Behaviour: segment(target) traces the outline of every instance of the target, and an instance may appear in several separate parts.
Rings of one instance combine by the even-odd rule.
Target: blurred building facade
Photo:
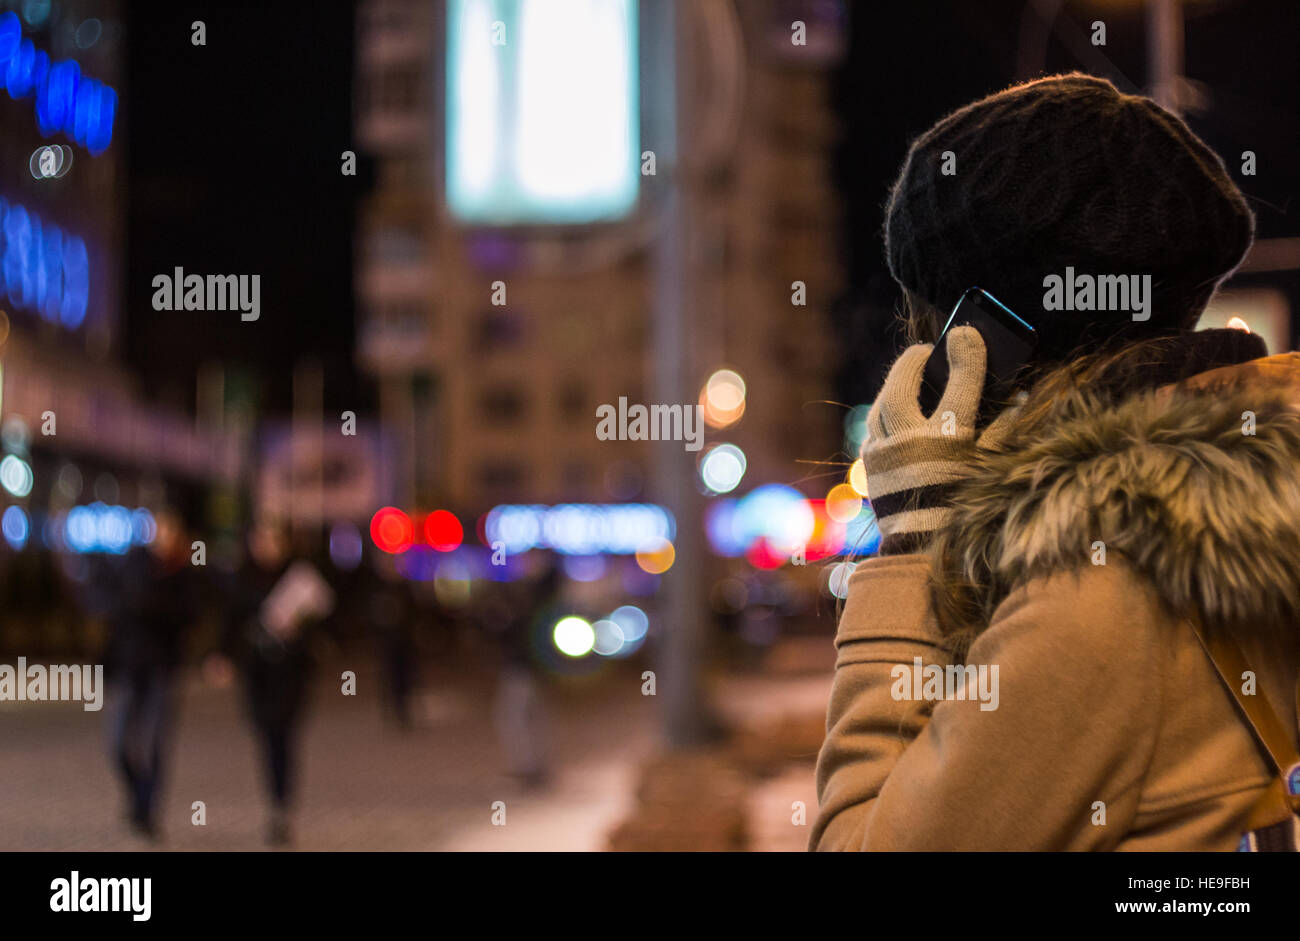
[[[823,22],[821,49],[793,45],[790,23],[813,4],[753,2],[676,5],[677,16],[700,16],[703,41],[731,44],[730,74],[662,77],[641,60],[641,150],[657,157],[653,175],[643,172],[637,209],[622,221],[591,226],[467,227],[454,217],[443,194],[448,5],[405,0],[362,0],[357,16],[356,144],[375,159],[375,187],[361,214],[357,264],[359,360],[378,382],[382,420],[401,445],[397,500],[408,506],[446,506],[478,513],[497,503],[642,500],[652,467],[648,442],[598,440],[597,406],[652,402],[652,313],[655,308],[652,248],[667,187],[677,186],[673,155],[658,144],[678,81],[702,86],[723,81],[734,94],[709,96],[717,103],[707,120],[730,128],[724,152],[680,155],[706,182],[696,189],[702,234],[699,295],[709,300],[688,312],[696,347],[687,351],[700,388],[714,369],[733,368],[745,378],[748,392],[745,414],[735,426],[709,431],[704,448],[724,440],[742,447],[749,460],[741,491],[761,481],[797,482],[811,473],[799,462],[836,459],[844,413],[827,404],[832,353],[824,309],[839,289],[834,238],[837,212],[827,163],[836,132],[828,102],[828,74],[837,44],[825,36],[840,24]],[[655,5],[640,4],[643,28]],[[654,30],[641,29],[642,52]],[[712,63],[708,48],[696,60]]]
[[[146,466],[197,479],[230,478],[238,467],[238,451],[225,436],[197,432],[193,421],[179,411],[145,406],[117,356],[122,320],[126,198],[125,135],[121,127],[120,102],[108,146],[96,154],[66,132],[43,133],[37,124],[41,103],[34,93],[0,95],[4,133],[0,135],[0,196],[6,199],[5,257],[8,265],[3,300],[10,332],[4,347],[4,418],[23,418],[34,447],[69,455],[86,454],[103,461],[137,468]],[[119,3],[108,0],[53,5],[24,4],[18,21],[23,39],[55,65],[75,60],[82,76],[115,90],[120,99],[125,37]],[[41,432],[43,413],[54,413],[56,433]]]
[[[63,574],[76,578],[75,556],[99,552],[119,553],[152,537],[147,526],[133,526],[126,514],[166,502],[184,503],[193,516],[201,515],[203,494],[234,482],[242,462],[241,439],[220,429],[202,429],[183,410],[146,403],[137,382],[120,361],[127,196],[125,142],[121,111],[126,36],[117,0],[77,0],[56,4],[0,3],[0,52],[6,53],[0,90],[0,331],[0,426],[5,462],[0,574],[10,574],[9,611],[0,643],[16,643],[11,634],[27,609],[38,637],[29,649],[48,648],[51,623],[67,599],[54,580],[34,574],[56,556],[64,560]],[[55,101],[55,75],[74,76],[64,87],[68,101]],[[43,589],[54,594],[42,599],[26,597]]]

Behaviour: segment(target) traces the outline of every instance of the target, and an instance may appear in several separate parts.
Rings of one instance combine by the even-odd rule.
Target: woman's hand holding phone
[[[985,382],[986,348],[979,331],[967,325],[950,328],[945,346],[948,369],[947,383],[937,407],[928,416],[923,413],[919,398],[923,375],[934,346],[926,343],[907,348],[895,363],[867,417],[867,435],[861,451],[869,496],[882,537],[881,554],[889,555],[920,551],[949,515],[948,500],[952,485],[963,476],[976,441],[976,423]]]

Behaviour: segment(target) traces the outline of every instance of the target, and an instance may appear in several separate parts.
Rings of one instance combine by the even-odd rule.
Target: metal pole
[[[656,5],[659,41],[648,46],[663,51],[666,68],[645,70],[672,84],[668,96],[676,116],[662,123],[672,139],[667,148],[655,148],[673,172],[663,194],[661,226],[654,250],[654,288],[652,336],[653,389],[656,403],[690,406],[697,402],[699,377],[694,355],[692,324],[698,289],[694,243],[698,235],[698,183],[686,169],[680,154],[690,146],[694,120],[691,76],[693,63],[689,17],[681,4]],[[708,741],[715,730],[702,685],[702,647],[707,624],[701,570],[705,560],[702,544],[702,498],[694,486],[695,453],[685,451],[680,442],[655,442],[653,463],[656,495],[676,520],[675,563],[661,578],[662,615],[664,636],[657,665],[656,690],[662,701],[664,729],[669,745],[682,746]]]

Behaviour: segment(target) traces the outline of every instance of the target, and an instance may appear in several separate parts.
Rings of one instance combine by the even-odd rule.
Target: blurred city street
[[[1082,338],[1108,343],[1134,329],[1231,332],[1224,349],[1294,350],[1300,289],[1295,68],[1300,5],[1291,0],[947,0],[894,4],[820,0],[360,0],[340,4],[0,0],[0,851],[804,851],[819,823],[815,776],[851,575],[876,555],[919,551],[949,518],[976,428],[950,428],[948,401],[977,402],[990,419]],[[1180,113],[1224,162],[1213,191],[1244,191],[1257,218],[1233,211],[1242,244],[1183,188],[1124,214],[1063,149],[1019,174],[1021,124],[916,158],[918,135],[940,116],[1021,82],[1074,72],[1060,100]],[[972,317],[953,306],[972,292],[994,303],[981,371],[953,401],[927,364],[921,396],[880,391],[900,352]],[[1094,272],[1073,261],[1076,222],[1111,246],[1110,215],[1164,226],[1137,261],[1105,254]],[[1181,231],[1190,257],[1216,241],[1225,291],[1209,300],[1207,272],[1189,273],[1185,311],[1151,291],[1174,280],[1161,254]],[[1025,242],[1061,250],[1027,267],[1022,250],[993,251],[1020,230],[1001,186],[1066,234]],[[865,637],[894,633],[901,605],[875,590],[851,604]],[[1087,304],[1049,305],[1042,273],[1087,279]],[[919,191],[954,198],[951,220],[902,184],[901,167],[938,174]],[[1088,166],[1100,180],[1131,160],[1127,141]],[[1114,147],[1119,122],[1079,139]],[[1182,230],[1198,218],[1220,239]]]
[[[490,671],[430,671],[429,685],[417,699],[416,728],[405,735],[381,723],[375,666],[336,663],[327,672],[356,669],[359,694],[341,697],[337,682],[317,682],[303,743],[302,795],[292,848],[302,850],[503,850],[594,851],[604,849],[610,831],[630,812],[641,766],[655,752],[658,733],[654,699],[640,695],[640,673],[631,669],[605,677],[579,694],[552,689],[546,694],[555,774],[550,786],[530,792],[502,772],[502,755],[491,722],[492,678]],[[106,755],[104,713],[90,713],[71,703],[11,703],[0,714],[0,754],[4,799],[0,801],[0,850],[263,850],[266,814],[253,742],[233,691],[214,689],[196,678],[187,684],[161,822],[163,840],[155,846],[131,834],[123,820],[123,800]],[[805,761],[750,790],[751,849],[803,850],[807,828],[790,826],[790,801],[814,802],[810,761]],[[781,716],[783,708],[820,710],[829,676],[782,679],[723,678],[716,686],[720,707],[731,720],[759,722]],[[191,803],[206,803],[207,826],[193,826]],[[492,824],[492,802],[506,802],[506,826]]]

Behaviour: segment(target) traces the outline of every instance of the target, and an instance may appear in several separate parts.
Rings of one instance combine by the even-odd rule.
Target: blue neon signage
[[[536,548],[547,548],[567,555],[632,554],[674,538],[676,522],[667,510],[655,504],[564,504],[555,506],[537,505],[501,505],[491,509],[483,523],[488,545],[500,541],[511,556]]]
[[[0,197],[0,297],[7,297],[15,308],[35,312],[50,322],[57,322],[70,329],[80,327],[86,317],[89,289],[89,264],[86,243],[81,237],[64,232],[60,227],[43,221],[39,215]]]
[[[13,11],[0,14],[0,82],[13,100],[35,96],[38,128],[42,136],[49,137],[59,131],[97,156],[110,145],[118,100],[117,92],[110,86],[82,74],[79,64],[73,60],[51,61],[48,53],[36,49],[31,40],[22,38],[20,21]]]

